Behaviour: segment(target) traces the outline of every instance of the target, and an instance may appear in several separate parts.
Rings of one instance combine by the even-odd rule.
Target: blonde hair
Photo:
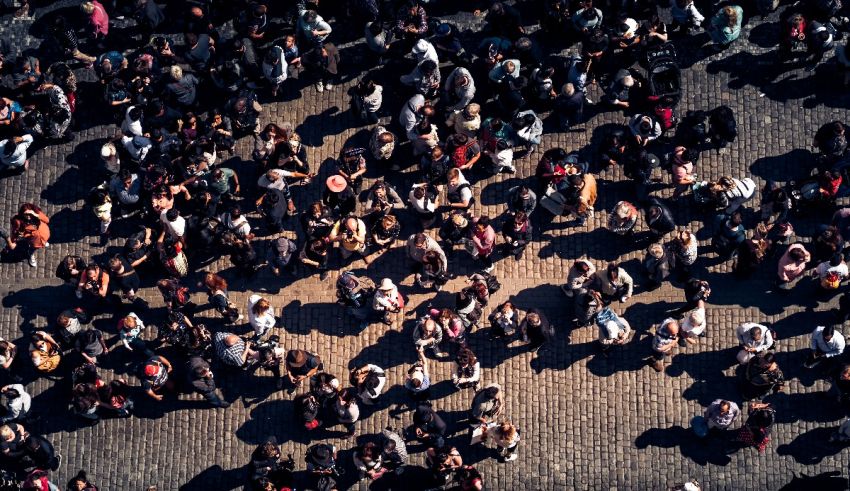
[[[123,326],[131,329],[137,326],[137,324],[135,316],[129,315],[123,319]]]
[[[182,68],[178,65],[172,65],[174,66],[170,67],[169,72],[170,76],[176,81],[177,81],[181,80],[183,76],[183,72]]]
[[[723,12],[726,16],[728,21],[728,26],[733,27],[737,25],[738,19],[738,14],[736,9],[731,6],[727,5],[728,6],[723,7]]]
[[[93,3],[89,1],[87,1],[82,3],[80,7],[83,12],[87,14],[92,14],[95,9],[95,7]]]
[[[0,429],[0,435],[3,439],[7,439],[14,438],[15,433],[13,429],[8,425],[3,425]]]

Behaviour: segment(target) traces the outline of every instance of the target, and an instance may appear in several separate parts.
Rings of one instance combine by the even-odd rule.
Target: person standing
[[[845,339],[841,332],[835,330],[833,325],[816,327],[812,333],[810,345],[812,351],[807,359],[804,363],[804,368],[813,368],[825,361],[828,362],[843,354],[845,347]]]
[[[704,416],[709,429],[715,429],[726,430],[731,426],[734,421],[740,414],[740,410],[737,404],[731,401],[720,399],[715,399],[708,407],[705,411]]]
[[[211,370],[208,362],[199,356],[192,356],[186,363],[187,376],[189,384],[195,392],[202,395],[209,403],[215,407],[226,408],[231,404],[222,399],[217,393],[213,374]]]
[[[14,251],[19,245],[23,245],[24,254],[28,259],[28,264],[32,267],[37,267],[36,251],[49,246],[50,231],[49,226],[50,220],[47,216],[38,206],[31,203],[25,203],[20,206],[17,214],[12,217],[10,233],[0,230],[0,237],[6,241],[6,250]]]
[[[779,291],[786,292],[792,289],[796,281],[805,274],[806,264],[811,260],[811,256],[802,243],[796,243],[789,246],[779,261],[777,269],[777,280],[776,285]]]

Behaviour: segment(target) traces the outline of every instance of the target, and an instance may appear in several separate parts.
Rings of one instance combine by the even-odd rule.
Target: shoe
[[[37,267],[37,261],[34,255],[31,255],[28,259],[28,264],[32,267]]]
[[[320,82],[316,82],[315,87],[317,92],[322,93],[324,90],[324,85],[322,81],[318,81]]]
[[[515,460],[518,458],[518,454],[516,453],[515,453],[509,456],[505,457],[504,460],[506,462],[510,462]]]
[[[62,455],[57,453],[55,457],[55,462],[50,466],[53,471],[57,470],[60,467],[62,459]]]
[[[489,273],[494,270],[494,265],[491,265],[483,269],[483,271]]]
[[[512,167],[503,167],[500,169],[500,173],[513,174],[517,173],[516,172],[516,170]]]
[[[328,91],[334,90],[333,89],[333,84],[329,83],[325,83],[324,85],[324,89]]]
[[[239,322],[243,320],[245,315],[239,314],[235,322]]]
[[[230,406],[230,403],[225,401],[222,401],[222,402],[216,405],[216,407],[222,408],[226,408]]]
[[[320,274],[320,280],[324,281],[325,280],[327,279],[329,273],[327,270],[323,270]]]
[[[664,367],[663,361],[659,360],[655,360],[651,365],[651,366],[655,371],[659,373],[663,371]]]

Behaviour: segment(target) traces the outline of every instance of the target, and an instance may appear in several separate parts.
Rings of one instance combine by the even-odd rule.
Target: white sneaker
[[[32,267],[37,267],[37,261],[34,255],[31,255],[28,259],[28,264]]]
[[[239,314],[235,322],[239,322],[243,320],[245,315]]]
[[[328,91],[334,90],[333,89],[333,84],[329,83],[325,83],[324,85],[324,89]]]
[[[505,462],[508,462],[516,460],[518,458],[518,454],[517,453],[513,453],[513,454],[504,458]]]
[[[315,85],[316,90],[320,93],[324,91],[324,85],[322,81],[318,81]]]

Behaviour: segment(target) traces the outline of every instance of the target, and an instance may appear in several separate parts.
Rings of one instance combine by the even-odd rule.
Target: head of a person
[[[806,255],[805,251],[801,248],[794,248],[789,251],[788,254],[791,259],[796,262],[804,262],[806,259]]]
[[[585,274],[590,271],[590,265],[585,261],[575,261],[573,267],[578,271],[584,274]]]
[[[830,325],[832,324],[826,326],[822,332],[823,339],[827,342],[831,341],[835,334],[835,329],[834,325]]]
[[[719,403],[719,409],[722,415],[723,414],[727,414],[731,409],[731,404],[729,401],[723,400]]]
[[[358,221],[356,218],[350,217],[345,220],[344,225],[345,227],[348,231],[353,233],[357,231],[358,227]]]
[[[736,9],[732,5],[728,5],[723,7],[722,11],[727,20],[727,24],[729,27],[733,27],[737,25],[738,19],[738,14]]]
[[[666,324],[666,329],[670,336],[675,336],[679,334],[680,328],[679,322],[675,320],[672,320]]]
[[[729,223],[731,229],[732,228],[739,226],[743,223],[743,216],[741,212],[740,211],[736,211],[734,212],[733,212],[729,219]]]
[[[169,74],[172,80],[175,81],[180,81],[183,77],[183,72],[182,68],[178,65],[173,65],[169,70]]]
[[[252,310],[255,315],[261,315],[268,311],[270,307],[270,304],[268,300],[264,298],[261,298],[253,305]]]
[[[475,223],[476,230],[480,233],[483,233],[490,225],[490,218],[487,216],[480,216]]]
[[[123,268],[122,260],[120,256],[116,255],[109,259],[108,264],[110,270],[114,272],[120,272]]]
[[[100,272],[99,266],[92,264],[87,267],[84,274],[87,280],[96,280]]]
[[[171,208],[173,209],[169,209],[166,213],[166,220],[171,223],[173,223],[177,221],[180,217],[180,212],[175,208]]]

